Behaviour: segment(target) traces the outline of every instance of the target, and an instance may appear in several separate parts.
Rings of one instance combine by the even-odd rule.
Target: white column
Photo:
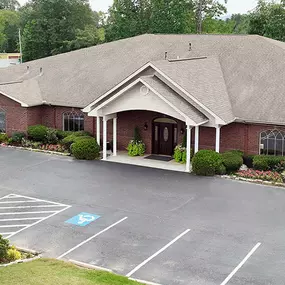
[[[186,165],[186,172],[190,172],[191,160],[191,126],[189,125],[187,125],[187,141],[186,150],[187,154]]]
[[[107,121],[106,117],[103,117],[103,160],[107,160]]]
[[[220,150],[220,132],[221,126],[217,125],[216,128],[216,150],[215,148],[216,152],[218,152],[219,154]]]
[[[113,156],[117,156],[117,117],[116,117],[114,118],[113,119]]]
[[[195,129],[195,150],[194,150],[196,154],[199,150],[199,126],[196,126]]]
[[[96,128],[96,137],[98,145],[100,146],[100,118],[98,115],[96,119],[96,125],[97,123]]]

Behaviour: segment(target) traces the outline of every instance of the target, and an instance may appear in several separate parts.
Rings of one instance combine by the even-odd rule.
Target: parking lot
[[[94,265],[132,278],[165,285],[177,284],[214,285],[252,284],[257,285],[284,284],[285,274],[285,232],[283,219],[285,210],[285,189],[237,182],[216,178],[202,178],[183,173],[165,171],[97,161],[93,162],[74,161],[70,158],[53,156],[43,154],[0,148],[0,233],[9,238],[17,246],[42,252],[43,256],[76,261]]]

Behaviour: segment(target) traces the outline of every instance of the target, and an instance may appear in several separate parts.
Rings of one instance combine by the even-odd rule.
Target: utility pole
[[[23,61],[22,58],[22,49],[21,34],[21,30],[19,27],[19,41],[20,55],[20,61],[21,65]]]

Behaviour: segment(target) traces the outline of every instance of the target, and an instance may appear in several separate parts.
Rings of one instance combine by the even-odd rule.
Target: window
[[[63,130],[66,131],[80,131],[84,130],[84,115],[71,112],[68,112],[63,114],[63,120],[64,126]]]
[[[261,132],[260,137],[260,154],[270,155],[274,155],[285,156],[285,132],[284,132],[277,130],[268,130],[270,131],[265,131]]]
[[[5,133],[6,131],[6,113],[2,110],[0,108],[0,133]]]

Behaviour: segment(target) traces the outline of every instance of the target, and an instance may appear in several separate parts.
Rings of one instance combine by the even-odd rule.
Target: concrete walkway
[[[174,161],[176,160],[172,160],[168,162],[155,160],[148,159],[144,159],[150,154],[144,155],[146,156],[134,157],[130,157],[127,152],[121,151],[123,152],[118,152],[117,156],[113,156],[111,153],[107,158],[108,163],[109,162],[113,162],[127,164],[146,167],[161,169],[173,171],[184,172],[186,171],[186,167],[185,164],[181,164]]]

